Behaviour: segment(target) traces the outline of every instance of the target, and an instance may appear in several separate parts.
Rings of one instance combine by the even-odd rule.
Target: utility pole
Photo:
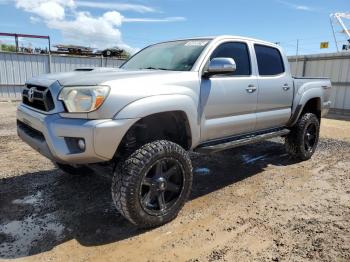
[[[48,73],[51,73],[52,68],[52,64],[51,49],[51,43],[50,36],[47,36],[48,42],[48,48],[49,46],[48,53]]]
[[[296,52],[296,69],[295,76],[297,76],[298,72],[298,62],[299,48],[299,39],[297,39]]]
[[[19,35],[15,34],[15,40],[16,52],[19,52],[19,45],[18,36]]]

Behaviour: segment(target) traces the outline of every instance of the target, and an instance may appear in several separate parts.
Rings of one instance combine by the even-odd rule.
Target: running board
[[[241,136],[237,138],[231,138],[234,140],[229,141],[225,140],[225,142],[221,143],[216,142],[211,142],[200,145],[194,150],[200,153],[212,153],[232,148],[241,146],[258,142],[275,137],[283,136],[288,134],[291,131],[288,129],[280,129],[276,131],[272,131],[264,133],[256,134],[252,134],[245,136]]]

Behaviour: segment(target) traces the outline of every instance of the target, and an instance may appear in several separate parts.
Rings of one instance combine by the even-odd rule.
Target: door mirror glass
[[[219,74],[230,74],[236,71],[236,64],[233,58],[229,58],[219,57],[217,58],[213,58],[209,63],[207,71],[203,74],[206,76],[209,76]]]

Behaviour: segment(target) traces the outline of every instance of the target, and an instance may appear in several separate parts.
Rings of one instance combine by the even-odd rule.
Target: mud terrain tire
[[[319,137],[320,124],[319,120],[315,114],[311,113],[306,113],[301,116],[296,124],[292,128],[290,133],[286,136],[285,140],[285,144],[287,152],[289,153],[291,157],[304,161],[310,159],[314,153],[316,149],[318,143]]]
[[[172,142],[165,140],[161,140],[146,144],[137,150],[115,168],[112,181],[112,197],[116,207],[120,213],[132,223],[141,228],[153,228],[167,223],[176,217],[190,194],[192,183],[192,167],[189,155],[182,147]]]

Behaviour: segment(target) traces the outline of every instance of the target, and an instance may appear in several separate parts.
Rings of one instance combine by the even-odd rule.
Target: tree
[[[4,44],[0,44],[0,49],[1,51],[12,52],[16,52],[16,47],[14,45]]]

